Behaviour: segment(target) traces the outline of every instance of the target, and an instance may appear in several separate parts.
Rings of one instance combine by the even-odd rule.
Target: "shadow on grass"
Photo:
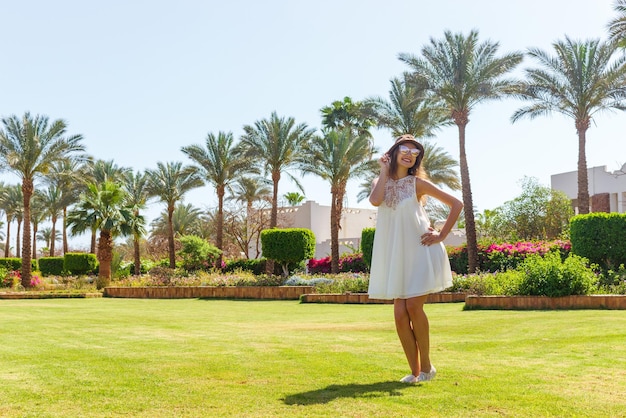
[[[395,381],[389,381],[369,384],[358,384],[330,385],[321,389],[288,395],[282,399],[285,404],[290,405],[302,405],[325,404],[339,398],[372,398],[390,396],[402,396],[402,389],[407,389],[414,386]]]

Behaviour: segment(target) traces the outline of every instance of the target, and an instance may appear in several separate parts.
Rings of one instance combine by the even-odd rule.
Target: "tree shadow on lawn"
[[[324,388],[285,396],[282,400],[286,405],[301,405],[324,404],[328,403],[338,398],[372,398],[390,396],[403,396],[401,389],[407,389],[417,385],[410,385],[395,381],[388,381],[369,384],[358,384],[330,385]]]

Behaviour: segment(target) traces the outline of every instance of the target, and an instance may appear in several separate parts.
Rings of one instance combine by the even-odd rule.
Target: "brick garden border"
[[[569,309],[603,309],[626,310],[626,295],[577,295],[558,297],[534,296],[482,296],[468,295],[465,301],[465,305],[464,309],[491,309],[514,310],[546,310]]]
[[[178,298],[219,298],[242,299],[281,300],[298,300],[302,294],[308,293],[313,291],[313,286],[202,286],[193,286],[161,287],[147,286],[145,287],[106,287],[104,290],[104,297],[125,298],[157,298],[161,299]]]
[[[393,300],[370,299],[368,294],[364,293],[327,294],[314,294],[303,294],[300,300],[304,303],[330,303],[353,304],[393,304]],[[464,302],[466,297],[465,293],[456,293],[442,292],[428,295],[427,303],[439,303]]]

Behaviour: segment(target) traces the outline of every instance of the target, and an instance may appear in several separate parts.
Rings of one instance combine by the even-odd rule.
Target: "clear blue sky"
[[[389,80],[408,68],[396,58],[400,52],[418,54],[431,37],[441,38],[445,29],[466,33],[477,28],[481,40],[499,41],[501,53],[526,50],[529,46],[551,51],[551,43],[567,35],[574,39],[607,38],[606,25],[614,16],[612,0],[412,1],[408,0],[224,1],[124,1],[90,2],[74,0],[40,1],[0,1],[0,38],[3,42],[0,70],[0,117],[29,112],[67,120],[70,134],[81,133],[90,155],[138,170],[156,167],[157,161],[189,161],[180,150],[183,145],[203,144],[208,132],[231,131],[238,139],[244,125],[269,117],[273,111],[314,128],[320,128],[320,108],[346,96],[358,101],[372,96],[388,97]],[[559,115],[510,124],[510,115],[523,104],[512,99],[482,104],[472,112],[467,130],[467,150],[475,206],[479,212],[496,207],[520,194],[519,182],[525,175],[534,177],[549,187],[551,174],[577,170],[577,139],[573,122]],[[588,132],[587,159],[589,167],[606,165],[612,172],[626,162],[625,114],[613,113],[599,116]],[[321,179],[305,176],[306,199],[330,205],[329,188]],[[431,139],[458,160],[458,132],[451,126]],[[216,206],[214,190],[208,185],[189,194],[186,201],[204,209]],[[381,151],[391,145],[390,133],[377,129],[374,142]],[[357,204],[358,181],[348,187],[348,205],[370,207],[366,201]],[[279,185],[279,194],[297,190],[285,177]],[[17,182],[12,177],[0,173],[0,181]],[[151,212],[158,213],[164,206],[154,203]],[[519,68],[533,65],[528,57]]]

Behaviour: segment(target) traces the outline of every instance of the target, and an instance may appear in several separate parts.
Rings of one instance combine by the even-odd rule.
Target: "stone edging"
[[[393,300],[370,299],[368,294],[364,293],[327,294],[313,294],[303,294],[300,299],[302,303],[330,303],[353,304],[393,304]],[[464,302],[466,297],[464,293],[456,293],[442,292],[428,295],[427,303],[439,303],[460,302]]]
[[[626,310],[626,295],[577,295],[558,297],[534,296],[482,296],[468,295],[465,300],[465,305],[464,309],[493,309],[516,310],[585,309],[605,309]]]
[[[33,292],[0,292],[0,299],[42,299],[65,298],[98,298],[102,297],[102,293],[97,292],[85,293],[75,293]]]
[[[106,287],[103,295],[107,297],[126,298],[216,298],[249,299],[290,300],[298,300],[302,294],[314,291],[312,286],[200,286],[160,287]]]

